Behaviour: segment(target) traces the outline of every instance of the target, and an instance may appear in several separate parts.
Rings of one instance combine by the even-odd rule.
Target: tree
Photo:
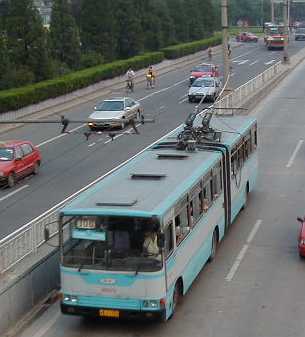
[[[114,14],[115,9],[112,0],[105,0],[101,1],[91,0],[83,0],[81,4],[80,28],[81,34],[82,48],[85,53],[92,52],[96,52],[102,55],[106,61],[110,61],[116,58],[117,44],[117,35],[116,24]]]
[[[27,73],[29,79],[33,77],[30,73],[34,74],[34,80],[39,81],[49,77],[49,60],[46,45],[46,34],[42,24],[41,18],[32,0],[10,0],[8,8],[8,12],[5,21],[4,27],[7,38],[7,46],[10,56],[11,61],[15,64],[17,71],[21,68],[23,74]]]
[[[78,28],[72,15],[71,12],[70,2],[67,0],[53,0],[50,28],[50,37],[51,51],[53,56],[58,60],[66,64],[73,69],[78,69],[80,62],[80,40]]]
[[[141,16],[147,14],[140,10],[144,7],[142,7],[142,0],[117,0],[115,7],[115,18],[118,29],[117,31],[118,37],[118,46],[117,48],[119,57],[126,58],[139,54],[144,52],[144,37],[142,27]]]

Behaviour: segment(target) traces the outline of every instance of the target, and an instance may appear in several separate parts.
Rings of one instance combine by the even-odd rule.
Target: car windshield
[[[211,66],[209,65],[199,65],[201,66],[197,66],[192,69],[192,72],[211,72]]]
[[[13,160],[14,156],[14,150],[11,148],[0,148],[0,161],[9,161]]]
[[[110,100],[112,101],[104,101],[96,106],[95,109],[95,110],[102,111],[120,111],[124,110],[124,102],[121,100],[114,101]]]
[[[63,264],[67,267],[120,271],[156,271],[162,268],[161,250],[158,248],[157,239],[159,224],[154,220],[145,218],[141,218],[110,216],[86,217],[85,216],[73,218],[70,223],[71,238],[65,245],[63,253]]]
[[[193,83],[193,85],[191,86],[196,87],[212,87],[214,86],[214,82],[213,80],[204,78],[204,79],[201,78],[197,80]]]

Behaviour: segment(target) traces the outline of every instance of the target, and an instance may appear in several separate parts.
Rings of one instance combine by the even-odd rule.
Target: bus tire
[[[174,291],[173,293],[172,306],[172,310],[170,318],[172,318],[174,315],[178,304],[180,300],[181,294],[181,284],[179,280],[178,280],[175,285]]]
[[[245,193],[245,201],[243,207],[242,205],[242,210],[245,210],[247,208],[248,202],[249,187],[249,183],[247,183]]]
[[[216,228],[213,233],[212,239],[211,252],[210,256],[208,261],[211,262],[215,259],[217,249],[218,239]]]

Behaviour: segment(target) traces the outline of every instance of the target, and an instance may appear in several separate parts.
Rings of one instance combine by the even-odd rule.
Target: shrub
[[[188,43],[180,44],[164,48],[160,51],[164,52],[165,58],[170,59],[174,59],[187,55],[192,54],[198,51],[207,49],[210,46],[212,46],[220,44],[222,40],[222,36],[220,33],[216,33],[213,37]]]
[[[161,52],[142,54],[129,59],[116,61],[111,63],[97,66],[71,73],[57,78],[18,88],[2,91],[0,91],[0,113],[18,109],[29,105],[38,103],[44,100],[66,94],[81,88],[86,87],[97,82],[117,76],[125,73],[129,67],[131,67],[136,70],[146,67],[151,64],[160,63],[164,58],[164,54]]]

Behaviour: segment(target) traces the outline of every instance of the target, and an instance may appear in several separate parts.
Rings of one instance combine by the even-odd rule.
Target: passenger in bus
[[[203,211],[206,212],[208,211],[209,207],[209,200],[206,198],[204,198],[203,201]]]
[[[160,251],[158,245],[157,237],[157,233],[152,231],[146,231],[144,235],[143,249],[144,255],[159,257],[160,255]]]

